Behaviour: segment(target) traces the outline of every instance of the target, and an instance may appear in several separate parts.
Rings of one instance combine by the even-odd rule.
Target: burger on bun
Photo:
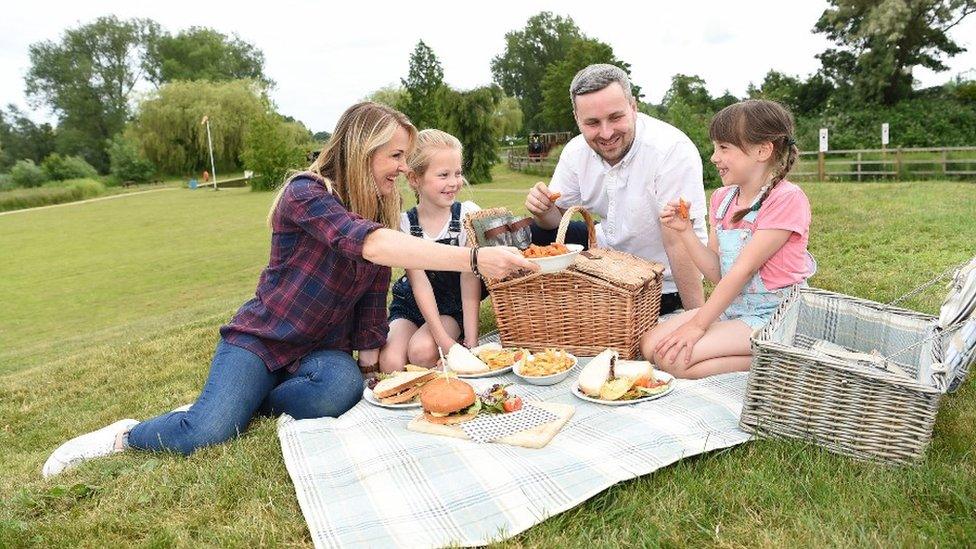
[[[420,398],[425,420],[431,423],[446,425],[461,423],[475,418],[481,409],[481,402],[471,385],[459,379],[447,377],[439,377],[426,383],[420,393]]]

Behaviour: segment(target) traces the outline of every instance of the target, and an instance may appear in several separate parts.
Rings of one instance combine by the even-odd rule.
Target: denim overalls
[[[460,273],[456,272],[427,270],[426,273],[433,289],[439,313],[454,317],[463,330]],[[393,299],[390,306],[390,320],[405,318],[420,327],[425,322],[414,297],[413,291],[405,274],[392,286]],[[446,238],[436,240],[437,243],[458,246],[461,232],[461,202],[454,202],[451,207],[451,217]],[[410,235],[423,238],[423,230],[419,222],[417,208],[415,207],[406,212],[410,225]]]
[[[726,310],[720,315],[719,320],[741,320],[755,330],[764,326],[792,286],[789,286],[775,290],[770,290],[765,286],[758,269]],[[721,277],[726,277],[742,250],[752,240],[753,234],[750,228],[732,229],[724,229],[724,219],[729,209],[739,192],[739,186],[733,186],[721,203],[716,213],[717,224],[716,229],[720,259]],[[812,276],[817,270],[815,259],[808,252],[809,272],[805,278]],[[758,209],[745,214],[744,221],[754,224],[758,214]],[[765,191],[764,189],[749,207],[753,208]],[[800,284],[805,286],[805,281]]]

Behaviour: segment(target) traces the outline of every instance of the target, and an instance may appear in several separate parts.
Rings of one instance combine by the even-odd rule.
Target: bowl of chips
[[[562,350],[548,348],[541,352],[529,355],[520,363],[516,364],[512,371],[517,376],[529,384],[538,385],[553,385],[567,378],[578,363],[577,357]]]
[[[539,265],[542,273],[552,273],[559,272],[566,269],[574,262],[577,255],[583,250],[583,246],[578,244],[564,244],[555,243],[545,246],[532,245],[528,248],[522,251],[523,256],[528,260]]]

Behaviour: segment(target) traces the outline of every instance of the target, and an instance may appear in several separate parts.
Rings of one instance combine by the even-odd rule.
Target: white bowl
[[[565,244],[569,252],[561,255],[542,258],[526,258],[527,260],[539,265],[542,273],[556,273],[564,270],[573,264],[577,255],[583,250],[583,246],[578,244]]]
[[[567,353],[573,360],[573,365],[561,372],[545,376],[526,376],[521,373],[521,367],[525,364],[527,359],[523,359],[523,361],[517,362],[512,371],[519,378],[530,384],[544,386],[553,385],[562,381],[567,378],[572,371],[578,366],[578,358],[571,354]]]

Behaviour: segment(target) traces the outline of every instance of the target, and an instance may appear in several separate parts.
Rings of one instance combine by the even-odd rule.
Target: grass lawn
[[[48,482],[38,472],[51,450],[66,439],[124,417],[145,418],[193,400],[205,377],[219,327],[252,292],[268,254],[269,236],[263,220],[273,195],[234,189],[212,192],[180,189],[0,217],[0,291],[5,305],[0,320],[0,532],[0,547],[83,545],[198,546],[311,545],[306,527],[282,460],[273,421],[258,420],[241,439],[185,457],[126,454],[93,462]],[[682,461],[652,474],[613,487],[582,505],[550,519],[502,545],[513,546],[820,546],[974,546],[976,539],[976,390],[970,382],[957,394],[944,399],[926,461],[916,467],[892,469],[850,461],[802,444],[762,441]],[[976,253],[976,186],[964,183],[927,182],[879,184],[805,184],[814,209],[811,249],[821,265],[813,285],[885,302]],[[537,179],[498,168],[496,182],[467,191],[479,205],[521,209],[525,190]],[[940,297],[931,294],[906,303],[909,307],[933,313]]]

